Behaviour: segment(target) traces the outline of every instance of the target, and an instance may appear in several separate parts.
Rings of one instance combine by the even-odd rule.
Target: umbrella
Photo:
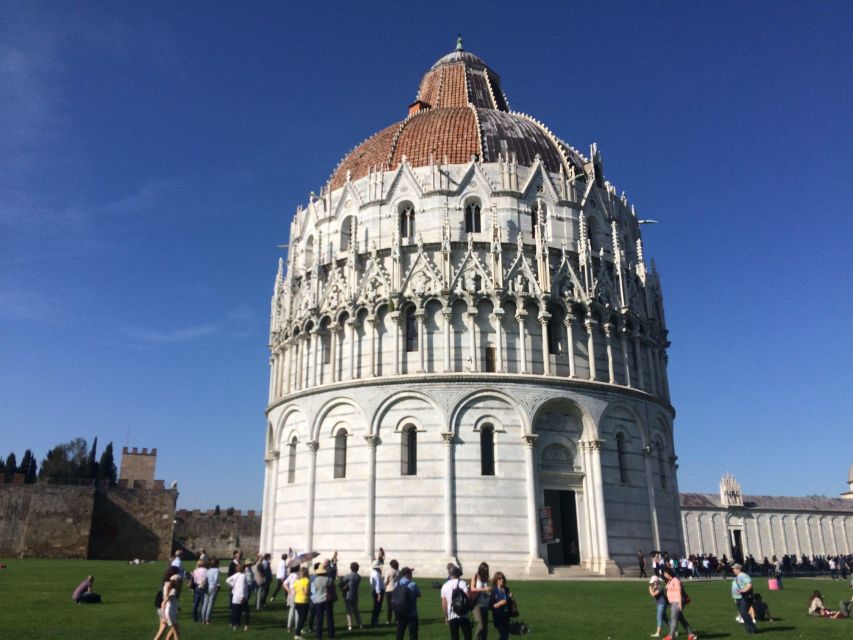
[[[290,561],[288,566],[292,568],[301,564],[305,562],[309,562],[321,554],[317,552],[304,552],[299,554],[298,554]]]

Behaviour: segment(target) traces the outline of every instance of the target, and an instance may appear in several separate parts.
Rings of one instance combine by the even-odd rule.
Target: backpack
[[[466,616],[471,609],[471,603],[467,593],[461,589],[460,580],[457,580],[457,584],[452,591],[450,604],[452,610],[457,616],[462,617]]]
[[[156,609],[160,609],[162,605],[163,601],[163,590],[161,587],[157,592],[155,596],[154,603]]]
[[[682,609],[691,603],[691,600],[685,589],[682,584],[681,588],[682,602]]]
[[[409,610],[409,590],[406,584],[398,583],[391,593],[390,603],[392,611],[399,616],[406,615]]]

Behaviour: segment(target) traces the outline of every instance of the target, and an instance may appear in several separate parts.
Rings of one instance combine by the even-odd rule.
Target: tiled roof
[[[829,498],[816,496],[809,497],[766,496],[744,495],[743,500],[745,508],[752,510],[792,511],[815,512],[828,512],[853,513],[853,500],[847,500],[839,498]],[[718,495],[712,494],[690,493],[681,493],[680,498],[682,508],[701,508],[724,509]]]
[[[331,177],[331,189],[343,186],[348,170],[353,180],[366,176],[371,168],[391,170],[398,166],[404,155],[413,166],[426,166],[432,156],[433,162],[467,163],[475,153],[486,162],[496,162],[499,155],[505,158],[515,157],[520,165],[531,166],[538,154],[548,170],[556,172],[568,161],[566,153],[543,127],[528,117],[509,112],[499,78],[480,58],[466,51],[455,51],[440,59],[422,78],[415,105],[421,109],[405,120],[389,126],[362,143],[341,161]]]

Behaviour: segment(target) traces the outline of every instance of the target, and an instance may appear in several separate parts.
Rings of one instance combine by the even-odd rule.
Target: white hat
[[[651,576],[649,580],[649,584],[652,584],[660,582],[660,578],[657,576]]]

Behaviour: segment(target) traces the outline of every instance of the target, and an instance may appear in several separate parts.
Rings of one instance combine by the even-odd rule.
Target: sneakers
[[[694,635],[695,634],[691,634],[689,635],[688,636],[688,640],[698,640],[698,636]]]
[[[650,635],[651,638],[660,638],[660,634],[656,632],[656,633]]]
[[[744,622],[743,619],[739,614],[737,617],[736,615],[735,621],[741,624],[745,623]]]

